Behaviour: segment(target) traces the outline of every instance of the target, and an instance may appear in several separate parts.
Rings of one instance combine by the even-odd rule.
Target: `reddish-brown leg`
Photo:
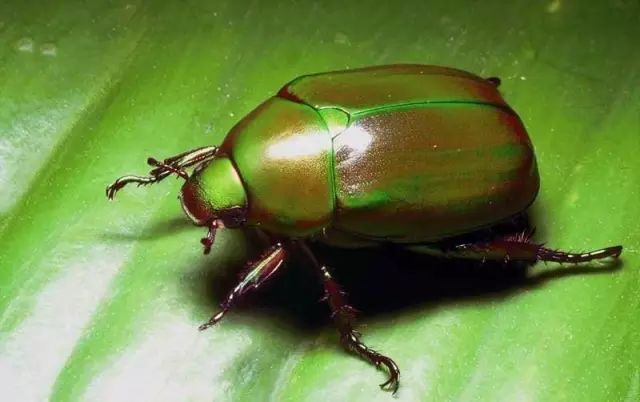
[[[128,184],[135,183],[139,186],[153,184],[159,182],[170,175],[175,174],[185,179],[188,177],[186,173],[183,169],[204,163],[214,158],[218,147],[210,146],[196,149],[165,159],[161,162],[153,158],[148,158],[147,163],[153,167],[148,176],[125,175],[119,178],[112,184],[106,188],[106,194],[109,199],[113,199],[119,190]]]
[[[147,164],[154,167],[158,169],[162,172],[166,172],[175,174],[180,177],[186,180],[188,179],[188,175],[185,171],[181,169],[165,163],[158,161],[152,157],[147,158]]]
[[[209,225],[208,230],[206,237],[202,238],[201,239],[201,244],[203,245],[204,249],[203,253],[205,254],[205,255],[210,253],[212,245],[214,243],[218,225],[217,221],[214,221]]]
[[[215,157],[218,147],[214,146],[207,146],[188,151],[178,155],[164,159],[161,165],[167,165],[179,170],[196,165],[200,165],[205,162],[209,161]],[[163,166],[158,166],[150,172],[152,175],[161,173],[167,168]],[[153,158],[149,158],[147,162],[154,167]]]
[[[221,310],[215,314],[205,323],[200,326],[198,330],[204,330],[214,325],[221,320],[231,307],[243,296],[249,292],[256,289],[265,282],[280,268],[286,257],[286,252],[282,244],[277,243],[261,256],[259,260],[248,264],[247,268],[242,275],[240,281],[227,296],[220,306]]]
[[[618,258],[622,251],[622,246],[613,246],[593,251],[576,253],[547,248],[542,244],[533,243],[526,232],[490,241],[462,244],[443,250],[429,246],[412,248],[416,250],[446,257],[488,260],[495,260],[533,262],[542,261],[565,263],[583,263],[610,257]]]
[[[324,289],[324,299],[327,301],[332,312],[332,318],[340,334],[340,339],[343,346],[348,350],[358,355],[372,364],[379,368],[383,366],[387,369],[389,376],[388,380],[379,386],[385,390],[389,390],[395,393],[398,388],[400,371],[396,363],[390,358],[385,356],[366,346],[360,339],[360,334],[354,329],[355,323],[355,315],[356,311],[352,306],[348,305],[344,293],[339,285],[331,276],[326,267],[320,264],[306,244],[299,242],[301,248],[321,277]]]
[[[218,148],[215,146],[206,146],[187,151],[171,157],[166,158],[162,161],[167,164],[175,164],[173,163],[183,164],[187,161],[200,161],[204,158],[206,158],[217,151]]]

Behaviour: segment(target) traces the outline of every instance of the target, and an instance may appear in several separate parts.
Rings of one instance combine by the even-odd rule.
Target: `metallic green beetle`
[[[584,262],[607,257],[619,257],[623,247],[617,246],[580,254],[552,250],[531,242],[526,234],[451,245],[451,239],[495,224],[521,213],[534,201],[540,185],[533,147],[520,118],[505,102],[497,89],[500,81],[451,68],[421,65],[391,65],[309,75],[294,79],[233,127],[220,146],[204,147],[159,161],[150,157],[147,162],[154,167],[148,176],[123,176],[106,189],[110,200],[126,183],[153,184],[174,173],[185,179],[180,198],[184,211],[195,224],[208,227],[208,235],[202,239],[206,254],[211,249],[217,228],[257,227],[271,240],[271,246],[257,262],[250,264],[237,286],[229,294],[218,313],[199,328],[204,329],[218,322],[241,296],[261,285],[277,271],[293,246],[300,247],[319,274],[344,347],[379,367],[385,366],[390,378],[380,387],[396,392],[400,372],[394,361],[365,346],[353,328],[354,312],[324,265],[319,263],[306,244],[309,239],[343,247],[366,247],[389,241],[415,250],[448,257],[530,261]],[[190,176],[184,169],[196,167]]]

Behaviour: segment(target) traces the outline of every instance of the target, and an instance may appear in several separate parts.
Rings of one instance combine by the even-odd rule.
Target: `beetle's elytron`
[[[264,232],[272,244],[257,262],[249,265],[242,278],[221,305],[221,310],[199,329],[215,325],[241,296],[263,284],[279,269],[292,247],[299,247],[319,273],[343,345],[376,366],[386,368],[390,376],[381,388],[397,391],[400,371],[393,360],[367,347],[354,330],[354,312],[326,267],[314,257],[306,242],[313,240],[344,247],[367,247],[389,241],[414,250],[448,257],[527,261],[583,262],[621,255],[621,245],[586,253],[566,253],[532,243],[527,236],[511,236],[451,245],[451,239],[496,224],[524,211],[534,201],[540,185],[533,147],[518,115],[507,105],[498,90],[499,78],[484,78],[452,68],[420,65],[391,65],[302,76],[292,81],[234,126],[220,146],[203,147],[159,161],[150,157],[147,162],[153,167],[148,176],[122,176],[105,191],[110,199],[126,184],[146,185],[159,182],[173,173],[185,179],[180,198],[185,213],[196,225],[208,227],[208,235],[201,240],[207,254],[215,240],[216,229],[252,226]],[[190,175],[185,169],[195,167]]]

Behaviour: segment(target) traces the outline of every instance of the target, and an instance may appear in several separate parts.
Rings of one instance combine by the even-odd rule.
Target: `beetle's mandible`
[[[517,235],[453,244],[450,239],[505,221],[527,209],[539,190],[539,178],[533,147],[521,120],[497,90],[501,81],[450,68],[424,65],[389,65],[308,75],[293,80],[235,125],[220,145],[200,148],[162,160],[147,159],[152,168],[148,176],[123,176],[106,188],[110,199],[126,184],[148,185],[174,174],[185,179],[179,200],[185,213],[195,224],[209,229],[202,243],[208,254],[218,228],[256,227],[272,242],[257,262],[250,263],[238,284],[221,305],[221,310],[199,329],[204,329],[217,323],[240,297],[253,290],[273,276],[294,248],[301,251],[318,273],[343,346],[376,366],[386,368],[389,378],[381,387],[396,392],[399,382],[399,369],[393,360],[367,347],[354,329],[354,312],[326,266],[319,262],[308,247],[309,240],[342,247],[366,247],[390,242],[410,249],[451,258],[570,262],[577,263],[621,255],[621,245],[584,253],[572,253],[555,250],[531,242],[528,236]]]

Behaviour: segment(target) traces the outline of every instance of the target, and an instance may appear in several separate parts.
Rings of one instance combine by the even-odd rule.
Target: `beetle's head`
[[[192,175],[188,178],[183,186],[179,197],[183,209],[186,214],[196,225],[209,227],[210,232],[208,238],[212,244],[216,228],[227,227],[232,228],[242,226],[246,220],[247,197],[241,180],[232,162],[228,157],[222,155],[215,158],[211,162],[196,169]]]

